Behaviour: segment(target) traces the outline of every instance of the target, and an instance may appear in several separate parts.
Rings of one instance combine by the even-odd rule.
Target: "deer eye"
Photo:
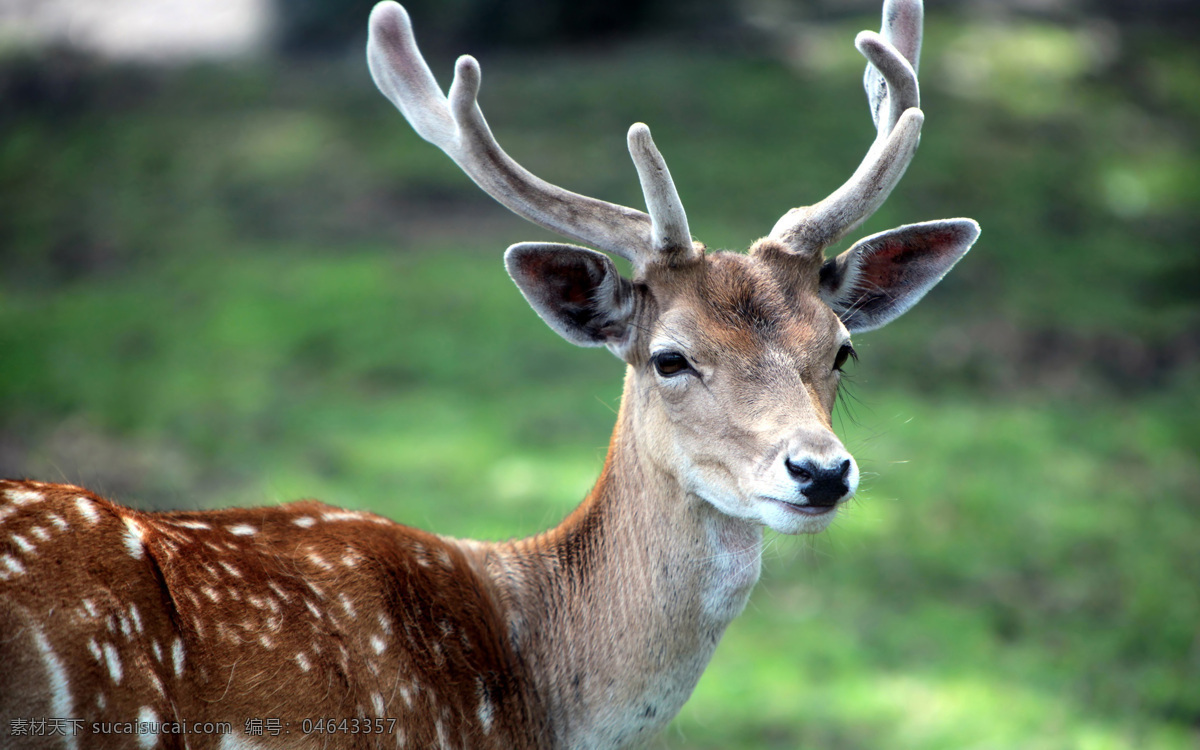
[[[672,351],[666,351],[654,354],[651,360],[658,374],[663,377],[673,377],[693,370],[693,369],[685,356],[678,352]]]
[[[852,358],[857,362],[857,354],[853,347],[848,343],[842,345],[838,351],[834,361],[833,370],[837,371],[841,371],[848,360]]]

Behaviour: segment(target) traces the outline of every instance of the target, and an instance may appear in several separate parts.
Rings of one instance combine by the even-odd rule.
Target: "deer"
[[[603,469],[586,499],[555,528],[528,538],[488,542],[439,536],[372,514],[305,500],[271,507],[149,512],[122,506],[78,486],[23,480],[0,481],[0,745],[36,748],[617,748],[645,743],[677,715],[760,576],[765,528],[788,536],[825,530],[859,487],[859,468],[831,426],[843,366],[856,355],[850,336],[881,327],[909,309],[965,255],[980,233],[976,221],[962,218],[910,224],[868,236],[827,260],[824,252],[873,213],[894,189],[915,153],[923,121],[917,76],[923,13],[920,0],[884,0],[882,32],[861,32],[854,43],[868,61],[864,83],[877,136],[851,177],[822,201],[787,211],[747,252],[711,251],[694,239],[670,173],[645,124],[631,126],[627,141],[648,212],[576,194],[531,175],[499,147],[479,109],[480,66],[472,56],[459,57],[446,95],[419,51],[405,8],[384,0],[370,13],[367,64],[377,86],[422,138],[442,149],[483,191],[522,217],[579,244],[519,242],[503,254],[507,271],[537,315],[570,344],[609,349],[626,366],[623,394]],[[620,274],[610,255],[630,261],[629,278]]]

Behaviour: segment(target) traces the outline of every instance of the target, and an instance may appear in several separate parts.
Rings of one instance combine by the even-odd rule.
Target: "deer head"
[[[791,210],[745,254],[710,252],[691,237],[687,218],[668,169],[645,124],[630,127],[628,143],[649,213],[575,194],[537,178],[512,160],[495,141],[475,99],[480,87],[480,65],[470,56],[459,57],[448,98],[443,95],[417,48],[407,12],[395,2],[378,3],[371,16],[368,58],[374,81],[422,137],[443,149],[481,188],[520,216],[566,237],[624,258],[633,263],[633,278],[623,278],[603,252],[568,244],[520,243],[505,252],[507,270],[535,311],[562,337],[580,346],[605,346],[626,363],[640,451],[686,492],[731,516],[757,522],[784,533],[814,532],[827,526],[837,505],[853,495],[859,478],[856,463],[832,431],[831,416],[843,364],[854,354],[850,335],[880,327],[909,309],[969,250],[980,230],[970,218],[910,224],[865,238],[828,260],[823,251],[871,215],[896,185],[916,150],[923,121],[916,73],[923,14],[919,0],[887,0],[882,33],[861,32],[855,44],[869,62],[864,83],[878,136],[849,180],[821,202]]]

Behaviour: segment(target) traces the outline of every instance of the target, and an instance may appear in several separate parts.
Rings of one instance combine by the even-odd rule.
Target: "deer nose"
[[[800,486],[801,493],[808,501],[809,506],[832,507],[849,492],[847,478],[851,468],[851,461],[846,459],[831,467],[821,466],[811,459],[794,460],[789,458],[785,460],[785,467],[789,474]]]

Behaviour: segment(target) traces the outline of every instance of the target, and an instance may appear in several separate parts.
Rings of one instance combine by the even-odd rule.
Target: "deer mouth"
[[[766,500],[782,506],[789,511],[808,516],[821,516],[832,512],[837,508],[840,503],[829,505],[818,505],[800,504],[772,497],[767,497]]]

